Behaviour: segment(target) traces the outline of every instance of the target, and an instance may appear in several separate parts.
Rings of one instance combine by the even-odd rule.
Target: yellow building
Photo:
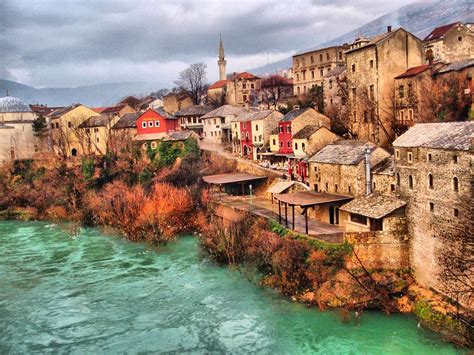
[[[115,115],[96,115],[89,118],[79,125],[79,127],[82,131],[81,136],[85,137],[86,143],[84,146],[84,154],[104,155],[108,152],[111,144],[113,144],[113,133],[112,128],[119,119],[119,116]]]
[[[51,137],[54,151],[59,155],[63,157],[68,157],[81,155],[86,151],[87,145],[87,138],[84,131],[78,126],[92,116],[97,116],[97,112],[81,104],[75,104],[70,106],[53,111],[46,117],[50,120],[51,126]]]

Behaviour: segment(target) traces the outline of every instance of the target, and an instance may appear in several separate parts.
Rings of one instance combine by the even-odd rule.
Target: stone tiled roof
[[[340,65],[330,70],[325,76],[324,74],[324,78],[327,78],[337,76],[341,74],[346,70],[346,66],[344,65]]]
[[[306,126],[294,134],[292,138],[295,139],[306,139],[310,137],[310,136],[318,130],[320,129],[320,127],[313,125],[308,125]]]
[[[284,122],[292,121],[293,120],[302,114],[306,111],[312,109],[310,108],[305,108],[301,109],[295,109],[289,112],[282,117],[281,121]]]
[[[372,172],[373,174],[388,175],[393,176],[394,174],[394,159],[393,155],[385,159],[373,167]]]
[[[160,108],[153,109],[149,109],[149,110],[153,111],[158,114],[167,119],[176,119],[178,118],[174,116],[165,111],[162,107],[158,107]]]
[[[369,195],[358,197],[340,207],[340,210],[365,216],[370,218],[379,219],[406,205],[406,202],[392,195],[382,195],[377,193],[373,193]]]
[[[168,136],[164,138],[164,140],[175,141],[182,141],[186,140],[192,136],[197,136],[197,134],[192,131],[188,130],[185,130],[181,131],[175,131],[168,133]]]
[[[223,117],[229,115],[234,115],[236,116],[248,111],[246,109],[242,107],[238,107],[230,105],[224,105],[214,110],[207,113],[201,117],[202,119],[219,117]]]
[[[203,115],[213,110],[213,108],[209,106],[201,105],[193,105],[188,107],[187,107],[176,112],[175,113],[174,115],[178,117],[183,116],[196,116]]]
[[[110,119],[108,116],[104,115],[97,115],[99,116],[94,116],[90,117],[83,122],[79,125],[79,128],[83,128],[100,127],[106,126],[109,123]]]
[[[341,140],[326,146],[308,160],[310,162],[349,165],[355,165],[364,159],[366,146],[370,148],[371,152],[378,148],[375,144],[367,141],[347,140]]]
[[[474,137],[474,121],[470,121],[466,122],[456,122],[434,123],[424,123],[416,124],[398,138],[393,143],[393,147],[404,147],[409,148],[422,147],[440,149],[469,150],[472,144]]]
[[[441,74],[453,71],[460,71],[464,69],[469,67],[474,66],[474,58],[469,58],[471,59],[467,59],[450,63],[446,65],[445,65],[436,71],[436,74]]]
[[[114,129],[123,128],[136,128],[136,122],[138,118],[141,114],[139,113],[126,113],[121,117],[113,127]]]
[[[60,117],[65,114],[71,111],[77,107],[81,105],[79,104],[74,104],[69,106],[60,108],[56,110],[55,110],[47,115],[48,117],[55,118]]]
[[[232,120],[234,122],[244,122],[264,119],[276,111],[270,110],[258,110],[260,111],[256,111],[244,112]]]

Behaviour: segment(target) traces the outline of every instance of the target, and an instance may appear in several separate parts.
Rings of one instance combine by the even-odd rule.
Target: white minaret
[[[219,54],[219,58],[218,62],[219,70],[219,80],[225,80],[226,78],[226,62],[224,52],[224,48],[222,38],[220,35]]]

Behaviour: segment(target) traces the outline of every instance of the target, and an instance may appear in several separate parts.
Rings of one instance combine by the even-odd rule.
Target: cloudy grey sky
[[[204,61],[208,66],[208,81],[216,80],[218,74],[216,62],[219,32],[224,38],[228,71],[238,71],[259,66],[267,63],[267,51],[270,62],[282,59],[303,48],[309,47],[335,37],[409,3],[414,0],[348,0],[230,1],[188,1],[184,0],[164,1],[140,0],[98,1],[74,0],[0,0],[0,78],[13,80],[37,87],[67,87],[119,81],[151,81],[163,86],[171,85],[178,72],[193,62]]]

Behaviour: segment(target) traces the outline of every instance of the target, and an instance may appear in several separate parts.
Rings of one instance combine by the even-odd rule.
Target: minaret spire
[[[226,78],[226,63],[224,51],[224,47],[222,37],[220,34],[219,53],[219,58],[218,62],[219,70],[219,80],[225,80]]]

